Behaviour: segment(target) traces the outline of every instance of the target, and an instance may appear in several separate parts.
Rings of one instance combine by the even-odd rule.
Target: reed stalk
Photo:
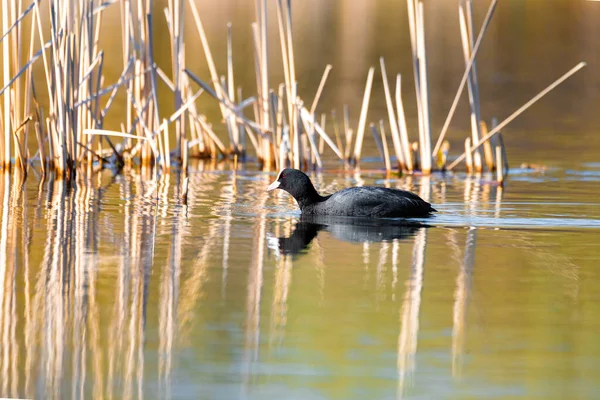
[[[492,145],[490,141],[486,141],[483,145],[483,151],[485,162],[489,171],[492,172],[496,169],[494,162],[495,162],[494,155],[494,150],[492,149]],[[481,135],[484,136],[488,134],[488,129],[485,121],[480,121],[480,127]]]
[[[311,152],[311,157],[314,157],[317,168],[322,168],[322,163],[317,146],[314,139],[315,137],[314,133],[309,132],[315,130],[316,122],[315,124],[313,119],[311,127],[311,122],[306,118],[302,118],[303,124],[306,131],[306,135],[302,137],[306,137],[309,143]],[[309,157],[305,157],[308,159],[311,159]]]
[[[340,152],[344,153],[344,149],[340,136],[340,131],[339,122],[337,119],[337,114],[335,110],[331,111],[332,124],[336,141],[336,144]]]
[[[436,160],[438,168],[443,171],[447,168],[446,167],[450,145],[448,141],[444,141],[436,157]]]
[[[3,141],[0,142],[0,169],[6,169],[10,167],[10,152],[11,122],[11,95],[5,95],[3,100],[3,116],[2,120],[3,128]],[[11,58],[10,49],[10,40],[3,40],[2,46],[3,70],[3,86],[8,86],[11,79],[10,70],[10,62]],[[9,17],[10,9],[8,0],[2,0],[2,28],[3,32],[8,32],[10,28]]]
[[[391,173],[391,164],[388,146],[386,136],[384,122],[383,120],[380,120],[379,124],[382,144],[383,150],[384,160],[386,171],[388,175]]]
[[[269,96],[268,63],[268,47],[267,24],[267,11],[266,0],[257,0],[257,18],[260,31],[259,39],[260,69],[260,80],[261,86],[260,91],[262,116],[261,117],[261,123],[266,129],[270,129]],[[264,159],[263,170],[270,170],[274,161],[271,156],[271,145],[269,141],[263,139],[263,155]]]
[[[473,171],[473,162],[472,153],[471,138],[467,138],[466,140],[465,138],[465,154],[467,155],[466,160],[466,169],[468,174],[471,174]]]
[[[294,98],[292,94],[292,83],[290,75],[289,59],[289,53],[287,47],[288,47],[286,31],[286,25],[284,15],[282,0],[277,0],[277,6],[278,28],[280,42],[282,59],[284,76],[284,86],[286,93],[286,103],[288,114],[288,119],[291,125],[293,110],[293,104],[292,103]],[[294,133],[288,131],[291,136]],[[283,98],[280,93],[280,98]]]
[[[509,171],[508,157],[507,156],[506,149],[501,131],[498,131],[496,134],[497,141],[494,147],[500,146],[502,153],[502,157],[503,165],[496,165],[496,168],[503,168],[503,172],[504,176],[507,176]],[[494,117],[491,122],[492,129],[495,129],[498,125],[498,120]]]
[[[374,140],[376,144],[377,149],[381,158],[384,162],[385,164],[385,156],[382,142],[381,135],[376,126],[374,123],[370,123],[369,127],[371,131]]]
[[[397,75],[396,84],[395,99],[396,103],[398,118],[399,130],[401,141],[401,147],[404,152],[405,167],[407,171],[412,172],[414,168],[414,160],[412,156],[412,152],[410,144],[408,137],[408,132],[405,115],[403,103],[401,93],[401,75],[399,74]]]
[[[323,74],[312,104],[310,110],[310,114],[314,114],[323,90],[325,85],[327,81],[328,76],[332,68],[333,67],[329,64],[328,64],[325,69]]]
[[[168,13],[167,20],[170,24],[170,35],[171,43],[173,79],[174,87],[174,106],[175,110],[180,109],[183,103],[183,95],[185,88],[184,80],[182,72],[185,68],[184,45],[184,29],[183,18],[185,11],[185,4],[184,0],[172,0],[168,2]],[[175,141],[176,145],[174,151],[175,157],[181,160],[182,147],[185,139],[186,123],[186,115],[182,114],[175,122]]]
[[[483,37],[489,26],[489,24],[494,13],[498,0],[492,0],[489,7],[476,42],[471,53],[471,55],[464,72],[456,94],[437,141],[432,154],[433,155],[437,154],[439,148],[444,140],[446,134],[453,117],[463,90],[468,78],[469,78],[471,69],[474,63],[482,41]]]
[[[504,171],[503,164],[502,149],[500,146],[496,146],[495,149],[496,160],[496,164],[499,166],[496,170],[497,174],[497,180],[500,185],[503,185],[504,181]]]
[[[429,105],[429,98],[427,72],[427,63],[425,43],[423,2],[420,0],[417,3],[416,17],[417,25],[417,51],[419,63],[419,79],[420,77],[419,87],[421,99],[421,120],[423,128],[420,131],[421,173],[428,174],[431,172],[432,157],[431,148],[431,135]]]
[[[323,129],[318,123],[314,123],[314,128],[316,132],[321,136],[328,145],[341,160],[344,160],[344,156],[340,150],[331,139]],[[301,118],[310,121],[311,115],[309,111],[303,106],[300,110],[300,114]]]
[[[366,120],[370,97],[374,73],[374,67],[371,67],[369,70],[364,94],[363,99],[357,132],[354,152],[353,161],[354,164],[358,166],[362,150]]]
[[[322,114],[321,115],[321,120],[320,124],[321,126],[325,131],[326,127],[327,117],[327,114],[324,113]],[[319,152],[321,155],[324,151],[324,148],[325,142],[323,137],[321,136],[320,135],[319,142]]]
[[[476,65],[474,61],[467,81],[468,94],[471,111],[470,117],[471,121],[471,125],[472,143],[477,143],[481,137],[480,130],[480,123],[479,106],[477,103],[477,82],[475,77]],[[471,23],[465,15],[465,11],[467,0],[462,0],[459,4],[459,15],[460,29],[463,53],[466,65],[468,65],[469,59],[472,51],[471,42],[471,37],[469,33]],[[478,149],[473,155],[474,167],[477,172],[482,172],[482,153]],[[471,15],[467,11],[467,15]]]
[[[217,72],[213,57],[208,42],[195,2],[195,0],[189,0],[189,3],[196,26],[202,45],[205,55],[211,78],[212,83],[216,93],[219,98],[223,98],[222,93],[222,89],[219,80],[219,76]],[[227,118],[226,111],[221,104],[220,107],[223,118]]]
[[[295,73],[295,63],[293,47],[293,41],[291,11],[291,4],[289,0],[277,0],[277,6],[278,24],[284,72],[288,114],[289,128],[289,134],[291,141],[291,153],[292,165],[296,168],[300,168],[300,163],[299,116],[295,105],[297,98],[297,85]]]
[[[35,131],[38,144],[38,150],[40,158],[40,161],[42,173],[44,176],[46,173],[46,165],[48,158],[45,152],[44,140],[41,130],[39,121],[35,121]]]
[[[353,132],[350,127],[349,114],[349,107],[346,105],[344,105],[343,113],[344,125],[345,150],[344,155],[346,160],[350,158],[350,154],[353,138]]]
[[[386,105],[387,109],[394,149],[399,169],[402,170],[406,168],[406,160],[404,155],[405,153],[402,148],[400,137],[398,124],[396,120],[396,116],[393,105],[385,66],[384,58],[380,56],[380,64],[382,75],[383,84],[386,101]]]
[[[416,101],[417,105],[418,127],[420,141],[424,134],[423,131],[424,126],[423,121],[423,111],[421,89],[421,80],[420,75],[421,71],[420,67],[419,54],[417,18],[416,12],[417,6],[417,0],[407,0],[407,4],[409,25],[409,31],[411,43],[411,48],[413,63],[413,71],[415,86]]]
[[[235,99],[235,88],[233,68],[233,63],[232,26],[230,22],[227,25],[227,86],[228,96],[231,102]],[[230,114],[228,121],[231,126],[232,138],[231,148],[234,154],[242,154],[243,152],[240,141],[240,129],[235,119],[235,117]]]
[[[184,179],[182,187],[181,198],[182,203],[183,205],[187,205],[188,203],[188,199],[189,181],[189,177],[186,176]]]
[[[539,93],[508,117],[506,119],[493,129],[478,142],[471,147],[470,151],[473,151],[481,146],[486,141],[492,137],[535,103],[570,77],[587,65],[585,62],[581,62],[574,67],[554,82]],[[464,153],[456,159],[448,168],[450,170],[460,163],[467,155]]]
[[[170,157],[169,134],[168,122],[165,118],[163,121],[163,127],[162,131],[164,135],[163,140],[163,148],[164,152],[161,158],[161,162],[164,173],[169,173],[171,164]],[[181,157],[181,150],[179,154]]]

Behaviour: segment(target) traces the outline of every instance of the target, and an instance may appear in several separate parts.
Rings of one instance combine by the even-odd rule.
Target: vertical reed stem
[[[404,156],[405,166],[408,171],[412,172],[414,165],[414,161],[412,155],[412,151],[408,137],[408,133],[404,109],[401,93],[401,75],[398,73],[396,81],[396,88],[395,97],[398,116],[399,129],[400,133],[402,150],[404,151]]]
[[[431,145],[431,133],[430,124],[429,101],[428,83],[427,74],[427,63],[425,43],[425,35],[423,1],[419,0],[417,4],[417,28],[419,68],[421,103],[423,129],[419,132],[423,135],[420,139],[421,165],[421,171],[425,174],[429,174],[431,171],[432,158]]]
[[[6,169],[10,167],[10,147],[11,125],[11,101],[10,90],[4,95],[3,110],[4,113],[3,124],[4,129],[0,151],[0,169]],[[3,56],[3,86],[9,86],[11,78],[10,71],[10,40],[4,40],[2,44]],[[2,0],[2,22],[3,32],[7,32],[10,26],[8,17],[9,17],[9,0]]]
[[[467,138],[465,141],[465,153],[467,154],[466,159],[466,165],[467,173],[471,174],[473,171],[473,162],[471,150],[471,138]]]
[[[354,154],[354,161],[355,165],[359,164],[362,148],[364,136],[364,132],[366,123],[366,119],[369,103],[374,73],[374,67],[371,67],[369,70],[363,99],[357,133]]]
[[[477,143],[481,137],[479,129],[480,129],[480,116],[479,116],[476,93],[476,83],[474,75],[475,67],[475,62],[473,62],[467,81],[468,94],[469,98],[469,103],[471,111],[470,117],[471,121],[471,125],[472,143]],[[471,39],[469,33],[470,24],[468,24],[465,14],[465,0],[461,0],[459,7],[459,15],[460,29],[463,52],[465,63],[468,66],[472,51],[471,44]],[[477,172],[482,172],[482,155],[480,150],[477,150],[473,155],[474,167]]]
[[[391,165],[389,152],[388,147],[385,130],[384,121],[382,120],[381,119],[379,123],[380,127],[380,131],[383,150],[384,156],[384,161],[387,174],[390,174],[391,170]]]
[[[380,56],[380,64],[385,95],[386,100],[386,104],[394,148],[397,159],[399,169],[402,170],[405,168],[406,162],[400,139],[396,117],[392,101],[385,65],[384,58]]]
[[[497,170],[496,168],[497,174],[497,180],[500,185],[503,185],[504,181],[504,168],[502,167],[503,163],[502,158],[502,150],[500,146],[496,146],[495,149],[496,159],[496,163],[498,166]]]

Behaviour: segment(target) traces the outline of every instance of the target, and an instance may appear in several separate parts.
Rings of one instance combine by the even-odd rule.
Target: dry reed
[[[447,169],[450,170],[460,163],[467,155],[469,153],[475,150],[488,140],[503,128],[511,122],[535,103],[571,76],[586,66],[586,62],[581,62],[535,96],[525,104],[508,117],[485,136],[481,138],[478,142],[473,144],[469,151],[464,153],[455,160]]]
[[[72,177],[77,173],[91,173],[110,163],[119,168],[138,165],[154,179],[171,171],[172,164],[185,170],[191,158],[233,158],[245,161],[248,140],[263,170],[288,166],[322,168],[326,144],[342,162],[350,161],[358,166],[361,159],[375,68],[369,68],[357,128],[351,129],[348,106],[343,107],[343,132],[334,111],[329,125],[335,135],[327,134],[325,113],[317,119],[317,108],[333,66],[326,66],[312,102],[306,102],[298,91],[291,4],[290,0],[275,0],[279,43],[273,47],[268,38],[267,0],[256,0],[256,21],[252,25],[256,86],[256,95],[243,98],[241,88],[235,86],[232,26],[228,22],[226,33],[226,74],[219,75],[196,1],[170,0],[162,15],[153,13],[152,2],[96,2],[51,0],[43,10],[37,0],[24,9],[20,0],[2,0],[3,11],[1,21],[2,87],[0,91],[0,168],[9,169],[13,158],[17,168],[25,170],[32,164],[38,164],[43,174],[55,171],[58,177]],[[437,142],[432,152],[425,33],[424,0],[407,0],[409,29],[413,66],[418,123],[418,144],[411,143],[404,109],[400,74],[396,78],[395,97],[391,92],[383,57],[380,61],[385,99],[394,153],[399,170],[430,174],[434,157],[438,158],[438,166],[444,169],[448,150],[439,151],[463,90],[467,83],[471,110],[471,146],[475,170],[480,171],[483,155],[488,169],[498,169],[495,144],[486,144],[487,140],[525,109],[520,110],[486,135],[481,113],[476,64],[476,57],[498,1],[492,1],[475,41],[472,0],[462,0],[459,6],[459,24],[466,69]],[[105,54],[98,43],[103,32],[102,17],[108,7],[118,8],[121,18],[122,72],[116,82],[105,82]],[[184,16],[189,8],[203,50],[210,80],[205,82],[186,67]],[[165,18],[169,37],[171,76],[167,75],[157,64],[154,39],[156,17]],[[217,100],[228,139],[220,137],[221,127],[214,126],[196,105],[197,98],[205,92]],[[126,96],[125,117],[119,132],[107,130],[104,124],[119,92]],[[268,56],[275,50],[281,52],[284,83],[273,82]],[[388,172],[391,168],[383,125],[371,127]],[[158,80],[168,87],[176,111],[170,116],[163,115],[166,107],[159,103]],[[37,148],[33,156],[28,147],[29,135],[36,136]],[[34,79],[32,70],[37,61],[45,79]],[[26,21],[30,23],[29,42],[21,25]],[[254,109],[254,118],[247,117],[243,111],[249,107]],[[42,20],[50,19],[50,28],[43,27]],[[192,90],[192,81],[202,88],[196,92]],[[505,149],[501,145],[502,159],[506,163]],[[464,154],[447,169],[452,168],[463,159]],[[540,93],[527,107],[547,93]],[[37,98],[43,92],[48,101]],[[46,87],[36,91],[36,85]],[[39,103],[48,104],[44,110]]]

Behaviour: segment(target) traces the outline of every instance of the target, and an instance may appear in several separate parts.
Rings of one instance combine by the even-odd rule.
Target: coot
[[[269,186],[267,190],[281,189],[287,191],[297,202],[303,215],[321,215],[344,216],[378,218],[398,218],[425,217],[436,211],[430,204],[411,192],[402,190],[379,187],[353,187],[344,189],[328,196],[320,196],[307,175],[296,169],[286,168],[280,172],[276,180]]]

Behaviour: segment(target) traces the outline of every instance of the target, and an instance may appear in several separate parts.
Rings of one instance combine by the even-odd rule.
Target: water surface
[[[274,175],[250,170],[224,171],[197,168],[191,170],[189,205],[180,204],[178,176],[162,177],[157,183],[145,182],[135,174],[113,177],[108,173],[69,186],[60,181],[39,182],[32,174],[22,187],[17,177],[5,175],[2,181],[1,304],[0,395],[16,397],[167,398],[300,398],[305,399],[340,398],[592,398],[598,390],[597,367],[600,357],[597,335],[600,315],[599,276],[600,207],[596,182],[564,179],[568,171],[539,173],[516,170],[503,190],[484,177],[443,176],[385,179],[382,173],[325,173],[311,176],[321,190],[326,192],[357,184],[375,184],[411,189],[433,202],[440,211],[425,227],[340,221],[302,221],[290,197],[264,192]],[[579,171],[597,171],[585,165]]]
[[[38,398],[362,399],[595,398],[600,390],[598,377],[600,314],[600,166],[599,162],[600,2],[560,0],[500,3],[477,62],[484,119],[505,117],[578,62],[587,60],[588,66],[504,130],[511,172],[504,188],[495,185],[493,176],[441,175],[385,179],[372,138],[365,139],[363,172],[345,172],[326,149],[326,172],[310,175],[320,190],[328,193],[347,186],[372,184],[413,190],[432,202],[440,212],[423,227],[378,226],[340,221],[301,221],[292,199],[285,195],[264,192],[274,175],[256,171],[253,161],[246,165],[194,164],[191,169],[189,205],[180,204],[181,178],[175,173],[150,182],[134,172],[114,176],[108,171],[68,183],[38,176],[32,168],[25,182],[17,175],[0,175],[0,396]],[[294,1],[294,28],[299,94],[311,102],[327,62],[334,66],[317,112],[350,106],[350,122],[356,127],[367,71],[385,56],[389,75],[403,73],[405,104],[411,139],[416,140],[416,114],[405,1]],[[463,70],[455,1],[438,0],[425,2],[433,139],[444,122]],[[254,1],[197,2],[220,73],[225,72],[226,22],[232,20],[236,84],[248,94],[255,93],[251,30]],[[105,63],[106,83],[116,82],[122,70],[119,7],[110,6],[103,20],[101,47],[107,50]],[[192,20],[186,20],[187,66],[204,79],[209,75]],[[270,79],[273,87],[283,80],[273,6],[270,1]],[[470,125],[465,98],[449,131],[453,154],[458,154]],[[156,62],[170,74],[170,49],[163,21],[156,17]],[[387,118],[380,76],[376,73],[368,122]],[[202,95],[197,105],[223,134],[217,102]],[[120,129],[126,97],[118,96],[107,117],[107,129]],[[161,111],[168,115],[172,97],[163,86],[159,87]],[[474,2],[476,26],[480,25],[488,3]],[[521,162],[540,164],[543,170],[520,169]],[[156,1],[158,16],[166,2]]]

